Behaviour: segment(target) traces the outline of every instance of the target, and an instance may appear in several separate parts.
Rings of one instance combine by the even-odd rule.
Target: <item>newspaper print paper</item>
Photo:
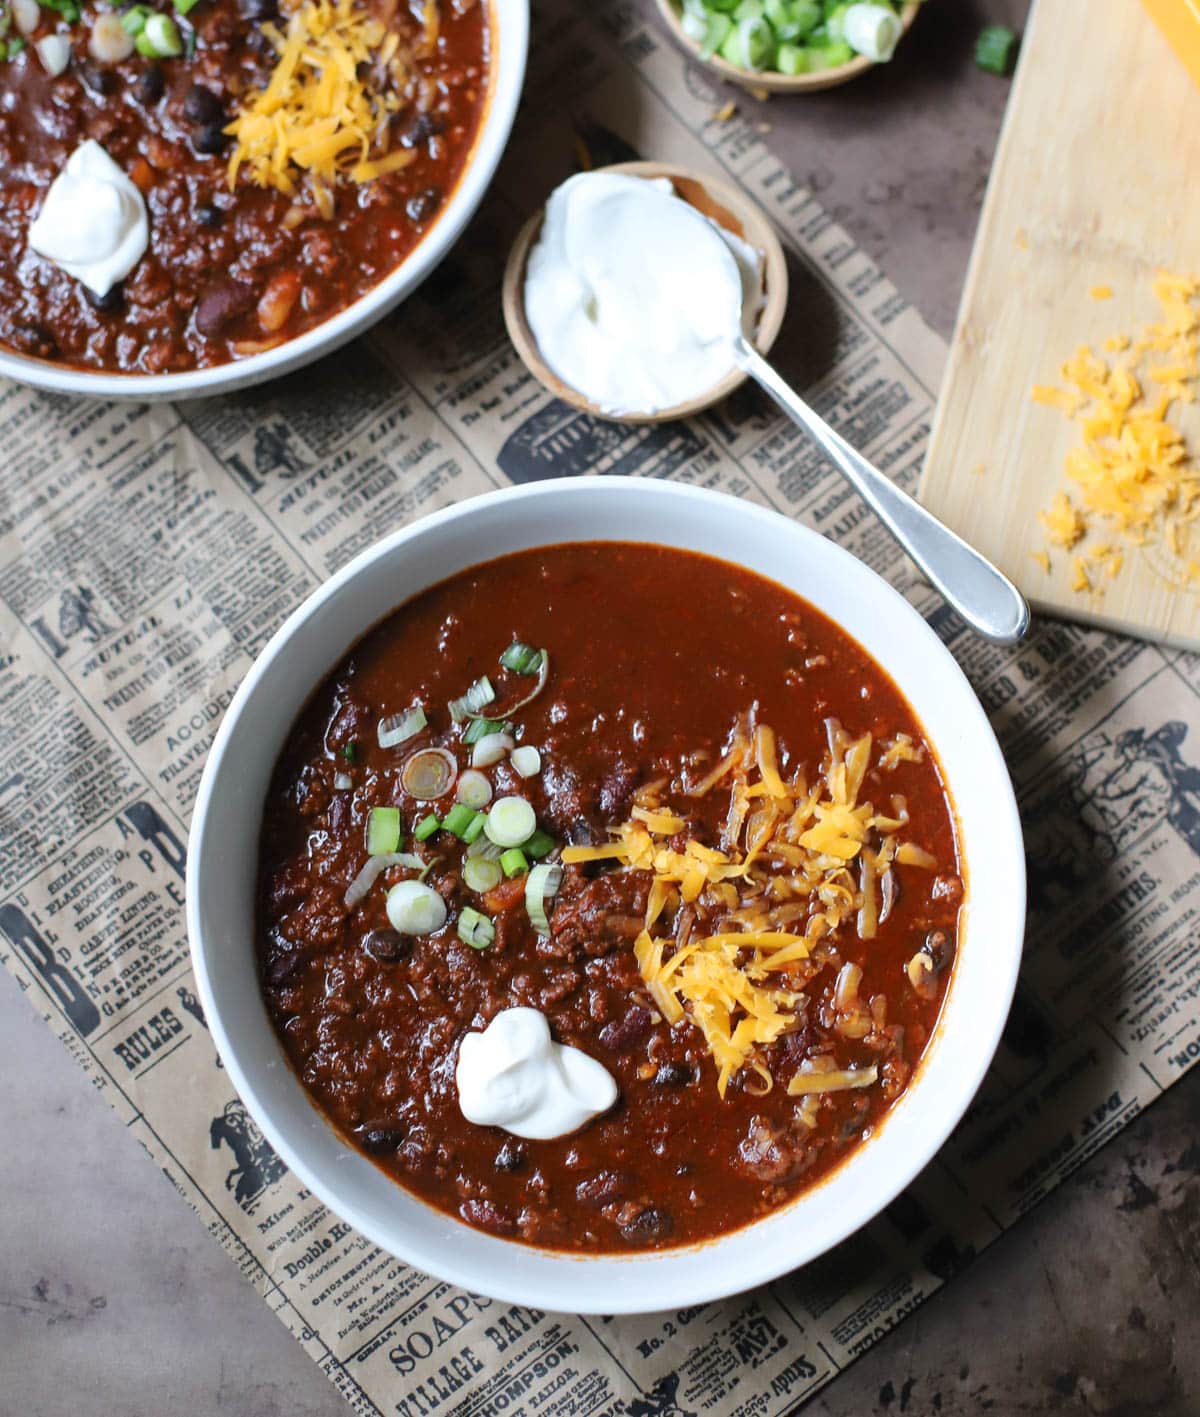
[[[1200,896],[1200,664],[1188,656],[1058,623],[1040,623],[1018,651],[976,641],[921,584],[837,475],[751,392],[688,424],[632,429],[589,419],[547,396],[520,367],[502,331],[498,289],[504,253],[521,220],[587,152],[595,165],[642,156],[681,161],[733,179],[764,204],[789,239],[793,296],[777,359],[843,434],[909,487],[921,462],[944,349],[878,271],[741,122],[714,118],[723,96],[630,6],[607,5],[599,22],[570,0],[546,0],[536,18],[530,80],[515,139],[492,194],[466,237],[422,291],[368,338],[282,383],[220,400],[172,407],[92,404],[0,385],[0,958],[139,1140],[357,1412],[407,1417],[520,1413],[655,1417],[787,1413],[900,1321],[1200,1057],[1200,963],[1191,944]],[[913,599],[963,664],[1003,740],[1029,835],[1031,914],[1026,963],[1005,1041],[983,1091],[941,1156],[887,1212],[825,1259],[758,1292],[673,1313],[607,1320],[540,1313],[460,1292],[382,1254],[333,1217],[288,1175],[236,1097],[216,1058],[190,978],[183,914],[184,854],[191,804],[216,725],[256,651],[307,590],[384,532],[435,507],[499,485],[590,472],[675,477],[773,505],[853,548]]]

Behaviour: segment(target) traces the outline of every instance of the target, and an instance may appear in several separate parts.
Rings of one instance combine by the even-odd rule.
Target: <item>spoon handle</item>
[[[1011,644],[1021,640],[1029,625],[1029,607],[1019,590],[993,565],[866,460],[830,426],[787,384],[774,368],[743,338],[737,342],[737,358],[740,365],[843,473],[945,600],[978,632],[996,643]]]

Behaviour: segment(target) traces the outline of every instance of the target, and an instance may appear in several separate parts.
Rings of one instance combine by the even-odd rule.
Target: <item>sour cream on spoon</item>
[[[482,1033],[468,1033],[460,1044],[456,1078],[460,1109],[467,1120],[478,1125],[496,1125],[522,1138],[543,1140],[570,1134],[614,1105],[618,1085],[603,1065],[575,1047],[553,1042],[546,1017],[534,1008],[516,1007],[500,1012]]]
[[[149,237],[147,210],[141,192],[98,142],[88,139],[77,148],[49,188],[39,214],[29,228],[28,245],[101,297],[130,273],[147,249]]]
[[[742,333],[752,338],[762,303],[762,259],[756,250],[678,197],[669,181],[602,172],[578,174],[560,186],[548,200],[539,239],[529,254],[524,283],[524,314],[542,357],[554,374],[603,412],[615,415],[648,414],[670,409],[708,392],[735,367],[735,342]]]

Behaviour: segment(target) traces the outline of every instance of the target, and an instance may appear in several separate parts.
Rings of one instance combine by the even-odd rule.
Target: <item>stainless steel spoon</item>
[[[1030,623],[1029,606],[1016,586],[985,558],[871,464],[815,412],[743,336],[736,343],[736,361],[846,477],[917,566],[957,613],[980,634],[999,644],[1014,644],[1024,636]]]

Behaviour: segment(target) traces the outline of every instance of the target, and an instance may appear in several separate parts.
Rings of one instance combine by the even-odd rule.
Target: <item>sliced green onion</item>
[[[461,838],[465,844],[472,845],[482,834],[486,825],[486,813],[477,810],[472,820],[461,833]]]
[[[455,794],[458,801],[476,809],[484,807],[492,800],[493,790],[490,780],[481,772],[469,769],[460,775],[456,787]]]
[[[837,28],[832,18],[828,26],[831,38],[844,40],[859,54],[877,63],[889,62],[903,33],[903,26],[897,14],[889,5],[878,3],[855,3],[840,14]]]
[[[468,830],[474,834],[465,854],[468,859],[482,859],[498,862],[504,848],[496,845],[483,835],[481,830],[476,831],[474,823]],[[486,819],[481,812],[480,816],[486,823]]]
[[[54,33],[42,37],[34,41],[34,48],[43,67],[51,77],[56,77],[65,72],[71,60],[71,42],[66,34]]]
[[[367,851],[370,856],[389,855],[398,849],[401,834],[400,811],[398,807],[372,807],[369,814],[367,828]]]
[[[162,58],[177,57],[183,53],[183,43],[177,26],[171,17],[160,13],[152,13],[145,20],[144,26],[136,36],[135,45],[139,53],[147,57],[158,57]]]
[[[538,663],[536,669],[536,681],[529,692],[513,702],[505,704],[500,711],[509,718],[519,710],[534,700],[542,691],[548,681],[549,671],[549,655],[544,649],[538,652]]]
[[[81,17],[81,10],[77,0],[40,0],[40,4],[45,8],[59,13],[65,21],[72,24],[78,22]]]
[[[491,890],[501,882],[503,872],[499,863],[482,857],[474,857],[466,860],[463,869],[463,879],[469,890],[482,894]]]
[[[368,894],[381,874],[392,867],[404,867],[408,869],[421,870],[426,864],[418,857],[408,853],[396,853],[386,855],[371,856],[350,885],[344,895],[344,902],[348,909],[354,909]]]
[[[775,46],[773,33],[770,24],[760,15],[740,18],[721,46],[720,55],[736,67],[757,72],[767,68],[772,60]]]
[[[552,900],[560,887],[563,873],[561,866],[542,863],[533,867],[527,880],[525,892],[526,910],[531,922],[540,934],[549,934],[549,922],[546,910],[546,900]]]
[[[468,725],[463,733],[463,743],[470,745],[476,744],[486,737],[496,734],[506,734],[511,732],[512,724],[505,720],[494,720],[483,718],[474,718]]]
[[[186,16],[195,6],[200,0],[173,0],[173,5],[175,10],[178,14]]]
[[[1015,33],[1005,25],[988,25],[982,30],[977,39],[975,49],[975,62],[978,68],[1004,77],[1009,71],[1016,41]]]
[[[823,71],[841,67],[855,59],[855,53],[849,44],[843,41],[819,46],[810,43],[809,52],[809,68],[811,72]]]
[[[443,829],[461,838],[478,814],[475,809],[461,802],[457,802],[443,818],[442,823]]]
[[[132,6],[121,14],[120,21],[124,29],[132,36],[141,35],[147,20],[153,12],[148,6],[141,4]]]
[[[451,789],[457,776],[457,762],[451,753],[442,748],[425,748],[413,753],[406,761],[402,770],[401,779],[405,791],[418,800],[429,801],[442,797]]]
[[[476,715],[496,698],[495,691],[487,676],[484,676],[472,683],[464,695],[451,701],[449,705],[449,711],[452,718],[456,723],[461,722]]]
[[[703,42],[708,35],[710,24],[709,17],[686,5],[681,16],[681,28],[688,37],[698,42]]]
[[[527,778],[537,775],[541,769],[541,757],[538,749],[530,745],[523,745],[514,749],[510,755],[510,762],[513,768],[520,776]]]
[[[501,655],[499,661],[502,667],[520,675],[531,676],[537,673],[541,664],[541,650],[519,641],[514,641]]]
[[[460,914],[457,926],[457,931],[460,939],[472,948],[482,950],[491,945],[495,937],[495,926],[490,918],[471,907],[465,907]]]
[[[726,41],[734,26],[734,21],[728,13],[715,12],[708,15],[704,32],[700,39],[700,52],[703,57],[710,58],[717,52]]]
[[[502,848],[519,846],[526,842],[537,828],[536,815],[531,804],[523,798],[515,796],[506,796],[495,801],[488,812],[484,830],[491,841]]]
[[[404,712],[387,716],[379,721],[377,727],[377,735],[380,748],[386,749],[396,746],[413,737],[427,726],[427,718],[423,706],[418,704]]]
[[[435,932],[444,925],[447,914],[446,904],[441,895],[430,886],[416,880],[405,880],[389,889],[386,902],[386,912],[392,927],[402,934],[423,935]]]
[[[485,767],[494,765],[516,746],[513,737],[507,732],[487,733],[473,745],[472,758],[472,767]]]
[[[420,820],[414,828],[413,835],[415,841],[422,842],[433,836],[441,828],[441,823],[438,817],[431,813]]]
[[[358,745],[356,740],[350,740],[341,748],[341,754],[346,761],[351,762],[356,761],[358,754]]]
[[[549,854],[556,846],[555,839],[543,830],[539,829],[523,844],[522,849],[527,856],[534,860],[538,860]]]
[[[513,847],[504,851],[500,859],[500,865],[506,877],[510,878],[525,873],[529,868],[529,862],[523,851],[519,848]]]
[[[776,57],[776,67],[779,72],[791,76],[795,76],[809,72],[810,64],[810,50],[803,46],[790,43],[781,43],[778,47]]]

